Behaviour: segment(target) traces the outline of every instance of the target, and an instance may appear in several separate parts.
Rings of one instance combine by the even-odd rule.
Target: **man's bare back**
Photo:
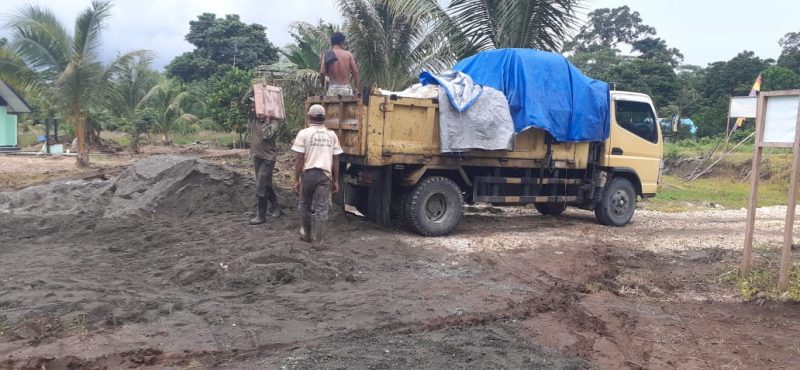
[[[348,51],[343,49],[336,44],[332,49],[336,56],[337,60],[328,66],[327,69],[324,63],[324,56],[321,62],[320,71],[321,74],[329,77],[331,84],[340,85],[350,85],[351,73],[357,90],[360,84],[360,77],[352,54]]]

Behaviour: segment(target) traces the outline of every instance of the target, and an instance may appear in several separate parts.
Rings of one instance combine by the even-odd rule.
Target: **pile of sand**
[[[197,214],[212,214],[247,211],[253,204],[253,184],[251,179],[246,178],[229,167],[193,158],[164,155],[150,157],[137,162],[115,178],[107,181],[68,181],[36,186],[13,192],[0,193],[0,214],[11,214],[24,216],[89,215],[107,218],[120,218],[160,213],[182,216]]]

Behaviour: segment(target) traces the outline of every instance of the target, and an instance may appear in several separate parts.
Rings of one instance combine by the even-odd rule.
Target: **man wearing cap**
[[[295,176],[294,191],[300,195],[300,210],[302,218],[301,240],[308,242],[313,242],[314,249],[324,249],[323,241],[328,228],[328,213],[331,207],[331,194],[339,190],[338,178],[339,166],[338,156],[343,152],[336,134],[324,126],[325,116],[325,109],[320,105],[315,104],[310,107],[307,115],[310,122],[310,126],[300,131],[293,142],[292,150],[297,153],[295,168]],[[312,231],[312,216],[313,218],[313,234]]]

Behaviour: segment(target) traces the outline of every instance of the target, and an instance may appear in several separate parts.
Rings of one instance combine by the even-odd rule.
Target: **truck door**
[[[656,194],[662,156],[662,140],[661,131],[651,103],[645,99],[636,99],[626,100],[622,97],[615,97],[612,101],[612,117],[610,136],[606,144],[605,165],[619,170],[632,171],[638,176],[642,187],[641,191],[643,195]]]

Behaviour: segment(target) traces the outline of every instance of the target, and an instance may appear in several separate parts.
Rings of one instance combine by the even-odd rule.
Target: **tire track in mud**
[[[27,370],[58,369],[109,369],[130,368],[187,369],[218,365],[234,355],[230,352],[218,351],[201,351],[197,352],[187,351],[179,353],[166,353],[159,349],[153,348],[143,348],[115,353],[108,353],[98,357],[89,359],[69,355],[61,357],[53,357],[49,356],[7,360],[0,362],[0,368]]]

